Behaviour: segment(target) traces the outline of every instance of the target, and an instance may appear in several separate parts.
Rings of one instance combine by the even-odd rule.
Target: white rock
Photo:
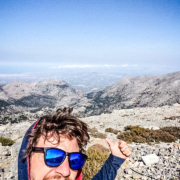
[[[175,107],[179,107],[180,105],[179,103],[176,103],[172,105]]]
[[[156,126],[153,126],[152,129],[155,130],[159,130],[160,128]]]
[[[140,167],[144,166],[143,162],[140,162],[139,164],[139,168]]]
[[[159,130],[160,128],[156,126],[142,126],[147,129]]]
[[[137,160],[133,165],[134,166],[131,166],[135,168],[139,166],[139,162]]]
[[[159,157],[155,154],[148,154],[150,155],[143,156],[141,157],[143,161],[146,165],[151,165],[159,162]]]
[[[2,125],[4,126],[0,126],[0,131],[2,132],[7,129],[6,125]]]

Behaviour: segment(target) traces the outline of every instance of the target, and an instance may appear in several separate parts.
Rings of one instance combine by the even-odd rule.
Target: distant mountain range
[[[116,82],[124,77],[128,76],[128,73],[125,73],[121,71],[116,72],[115,70],[112,74],[112,72],[107,72],[109,71],[103,72],[94,72],[84,71],[80,72],[76,70],[77,71],[67,70],[69,71],[61,72],[62,73],[54,71],[53,73],[49,72],[44,73],[14,74],[6,74],[0,74],[0,85],[4,85],[15,81],[34,82],[39,82],[46,81],[50,79],[58,79],[62,80],[66,82],[72,87],[77,90],[81,91],[86,94],[92,92],[96,92],[102,90],[106,87]]]
[[[0,110],[4,111],[9,108],[16,110],[21,109],[27,110],[38,109],[45,107],[53,108],[57,107],[61,107],[70,106],[77,110],[82,116],[99,115],[103,113],[107,113],[111,112],[115,109],[125,109],[137,107],[157,107],[165,105],[171,105],[175,103],[180,102],[180,72],[176,72],[171,74],[151,76],[127,77],[108,87],[101,91],[85,94],[81,92],[76,90],[70,86],[64,81],[58,80],[51,80],[40,82],[26,83],[28,82],[17,81],[4,85],[0,86]]]
[[[37,108],[39,109],[44,107],[55,108],[53,107],[71,106],[83,99],[84,97],[83,93],[72,88],[65,82],[60,80],[50,80],[48,81],[38,82],[28,83],[20,81],[16,81],[2,86],[0,88],[0,105],[1,109],[7,108],[8,106],[15,107],[16,110],[17,108],[18,107],[22,107],[32,109]]]

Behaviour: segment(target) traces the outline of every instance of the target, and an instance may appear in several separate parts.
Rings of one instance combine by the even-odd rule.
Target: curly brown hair
[[[36,127],[30,133],[30,140],[29,145],[26,152],[26,157],[29,156],[32,151],[32,147],[36,145],[40,136],[44,136],[45,141],[54,136],[57,140],[59,144],[60,140],[60,135],[68,135],[70,138],[75,137],[77,140],[80,150],[83,153],[85,151],[84,148],[89,140],[89,136],[88,131],[87,124],[78,119],[76,116],[72,115],[73,108],[66,108],[62,109],[57,109],[57,110],[54,114],[50,115],[46,115],[40,118],[40,119]]]

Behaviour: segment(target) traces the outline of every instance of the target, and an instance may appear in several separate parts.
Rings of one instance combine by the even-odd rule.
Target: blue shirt
[[[117,174],[117,170],[119,169],[121,165],[125,160],[126,159],[122,159],[115,156],[111,154],[108,159],[107,159],[105,163],[101,169],[92,179],[93,180],[114,180]]]

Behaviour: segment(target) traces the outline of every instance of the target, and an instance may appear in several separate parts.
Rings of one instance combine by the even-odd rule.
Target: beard
[[[55,176],[47,177],[43,178],[43,180],[61,180],[62,176],[56,175]],[[72,180],[72,179],[68,177],[66,178],[64,179],[66,180]]]
[[[43,180],[62,180],[62,176],[58,175],[54,175],[56,176],[51,176],[43,178]],[[34,176],[32,174],[31,176],[31,180],[35,180]],[[66,180],[72,180],[72,179],[68,177],[66,178],[64,179]]]

